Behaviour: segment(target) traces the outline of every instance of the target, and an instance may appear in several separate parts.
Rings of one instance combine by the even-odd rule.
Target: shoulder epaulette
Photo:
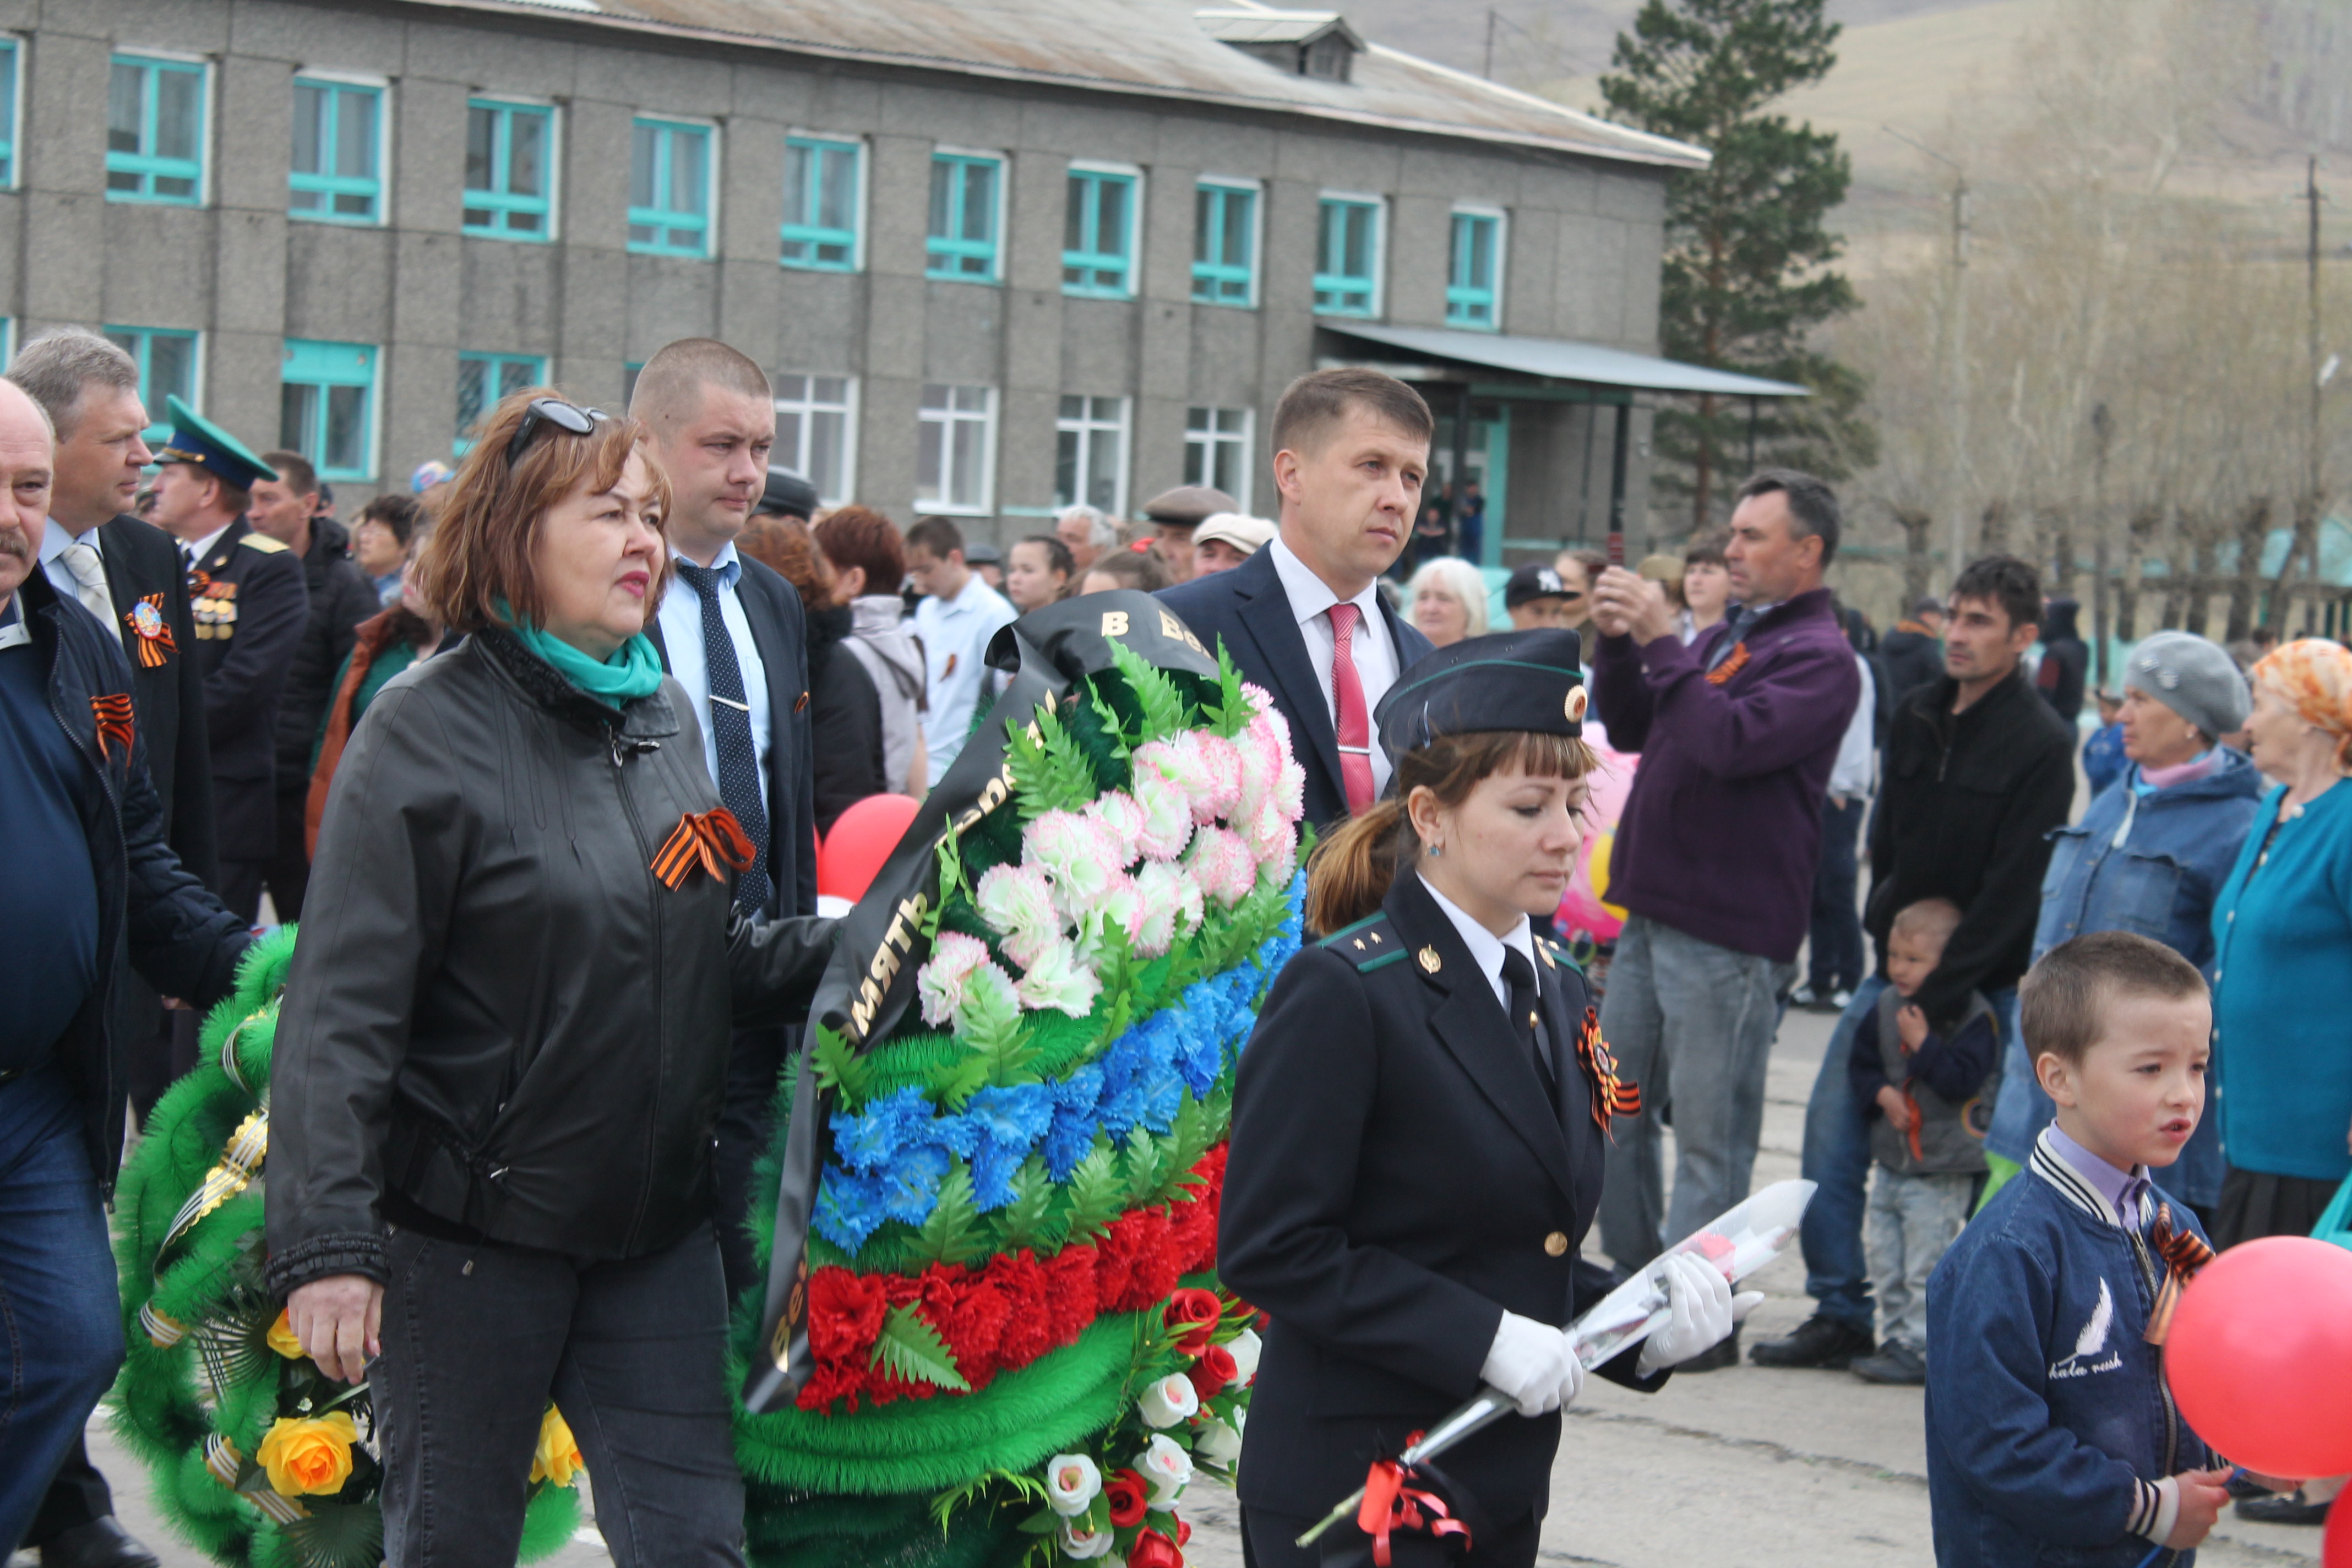
[[[1538,936],[1535,943],[1538,952],[1549,963],[1566,968],[1582,977],[1584,972],[1566,947],[1553,939]]]
[[[1360,973],[1405,957],[1406,951],[1383,911],[1340,929],[1323,939],[1319,945],[1340,953],[1353,963]]]
[[[267,554],[286,552],[289,547],[283,542],[270,536],[257,531],[247,533],[240,542],[244,546]]]

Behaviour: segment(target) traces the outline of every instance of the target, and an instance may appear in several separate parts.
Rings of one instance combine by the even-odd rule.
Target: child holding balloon
[[[2021,985],[2021,1030],[2039,1081],[2058,1107],[2021,1177],[2003,1186],[1948,1251],[1929,1281],[1927,1431],[1934,1537],[1939,1568],[2006,1568],[2061,1549],[2087,1568],[2186,1567],[2227,1501],[2224,1468],[2180,1415],[2164,1377],[2161,1349],[2181,1287],[2213,1254],[2192,1215],[2151,1183],[2150,1170],[2176,1161],[2202,1113],[2211,1023],[2209,992],[2198,969],[2167,947],[2126,931],[2104,931],[2073,939],[2046,953]]]

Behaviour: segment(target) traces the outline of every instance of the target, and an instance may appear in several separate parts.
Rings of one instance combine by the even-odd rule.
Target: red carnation
[[[1120,1528],[1135,1525],[1142,1520],[1148,1509],[1149,1489],[1142,1477],[1133,1468],[1120,1469],[1105,1483],[1103,1494],[1107,1500],[1111,1522]]]
[[[1176,1347],[1187,1354],[1197,1355],[1209,1347],[1210,1335],[1223,1316],[1223,1305],[1215,1291],[1202,1289],[1179,1289],[1169,1299],[1163,1319],[1169,1327],[1183,1331]]]
[[[1129,1568],[1182,1568],[1183,1557],[1176,1543],[1157,1531],[1147,1529],[1140,1531],[1134,1546],[1128,1554]]]
[[[1238,1366],[1231,1352],[1223,1346],[1212,1344],[1204,1347],[1187,1374],[1203,1402],[1224,1390],[1238,1375]]]

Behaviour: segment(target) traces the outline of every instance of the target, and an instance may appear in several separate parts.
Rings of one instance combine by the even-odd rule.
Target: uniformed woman
[[[1578,852],[1592,755],[1580,737],[1585,704],[1575,632],[1547,630],[1480,637],[1437,651],[1403,672],[1375,714],[1394,773],[1388,796],[1330,835],[1309,863],[1307,924],[1319,934],[1278,976],[1241,1061],[1219,1232],[1223,1283],[1271,1315],[1238,1472],[1248,1554],[1257,1568],[1363,1557],[1370,1542],[1349,1522],[1302,1550],[1294,1539],[1421,1431],[1489,1384],[1518,1409],[1439,1460],[1449,1512],[1470,1525],[1470,1564],[1532,1564],[1564,1406],[1582,1379],[1562,1327],[1606,1291],[1607,1277],[1577,1256],[1599,1200],[1610,1121],[1638,1109],[1636,1088],[1615,1077],[1583,979],[1549,943],[1532,939],[1529,916],[1556,909]],[[1735,1302],[1722,1275],[1693,1259],[1669,1260],[1670,1322],[1599,1372],[1644,1391],[1731,1331]],[[1395,1560],[1435,1562],[1463,1550],[1458,1533],[1392,1535]]]

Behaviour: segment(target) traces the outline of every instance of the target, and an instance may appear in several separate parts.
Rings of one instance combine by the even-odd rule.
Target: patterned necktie
[[[766,907],[772,886],[766,867],[770,835],[751,715],[734,642],[723,621],[719,601],[721,571],[680,560],[674,563],[678,576],[695,592],[699,603],[709,700],[709,718],[718,759],[718,784],[723,803],[749,836],[757,852],[753,866],[738,876],[735,893],[736,906],[749,915]]]
[[[94,540],[87,533],[67,545],[58,556],[76,584],[76,598],[105,626],[114,628],[115,616],[101,557]]]
[[[1709,654],[1706,668],[1711,672],[1727,659],[1747,634],[1761,617],[1759,613],[1742,604],[1734,610],[1722,636]]]
[[[1363,689],[1352,655],[1352,637],[1361,613],[1358,605],[1344,603],[1332,605],[1327,612],[1334,635],[1332,680],[1337,717],[1336,728],[1343,785],[1350,816],[1360,814],[1373,805],[1375,792],[1370,749],[1369,721]]]
[[[1514,1031],[1529,1052],[1540,1079],[1556,1098],[1557,1088],[1547,1030],[1542,1026],[1536,976],[1528,960],[1515,949],[1506,946],[1501,970],[1509,994],[1508,1016]]]

